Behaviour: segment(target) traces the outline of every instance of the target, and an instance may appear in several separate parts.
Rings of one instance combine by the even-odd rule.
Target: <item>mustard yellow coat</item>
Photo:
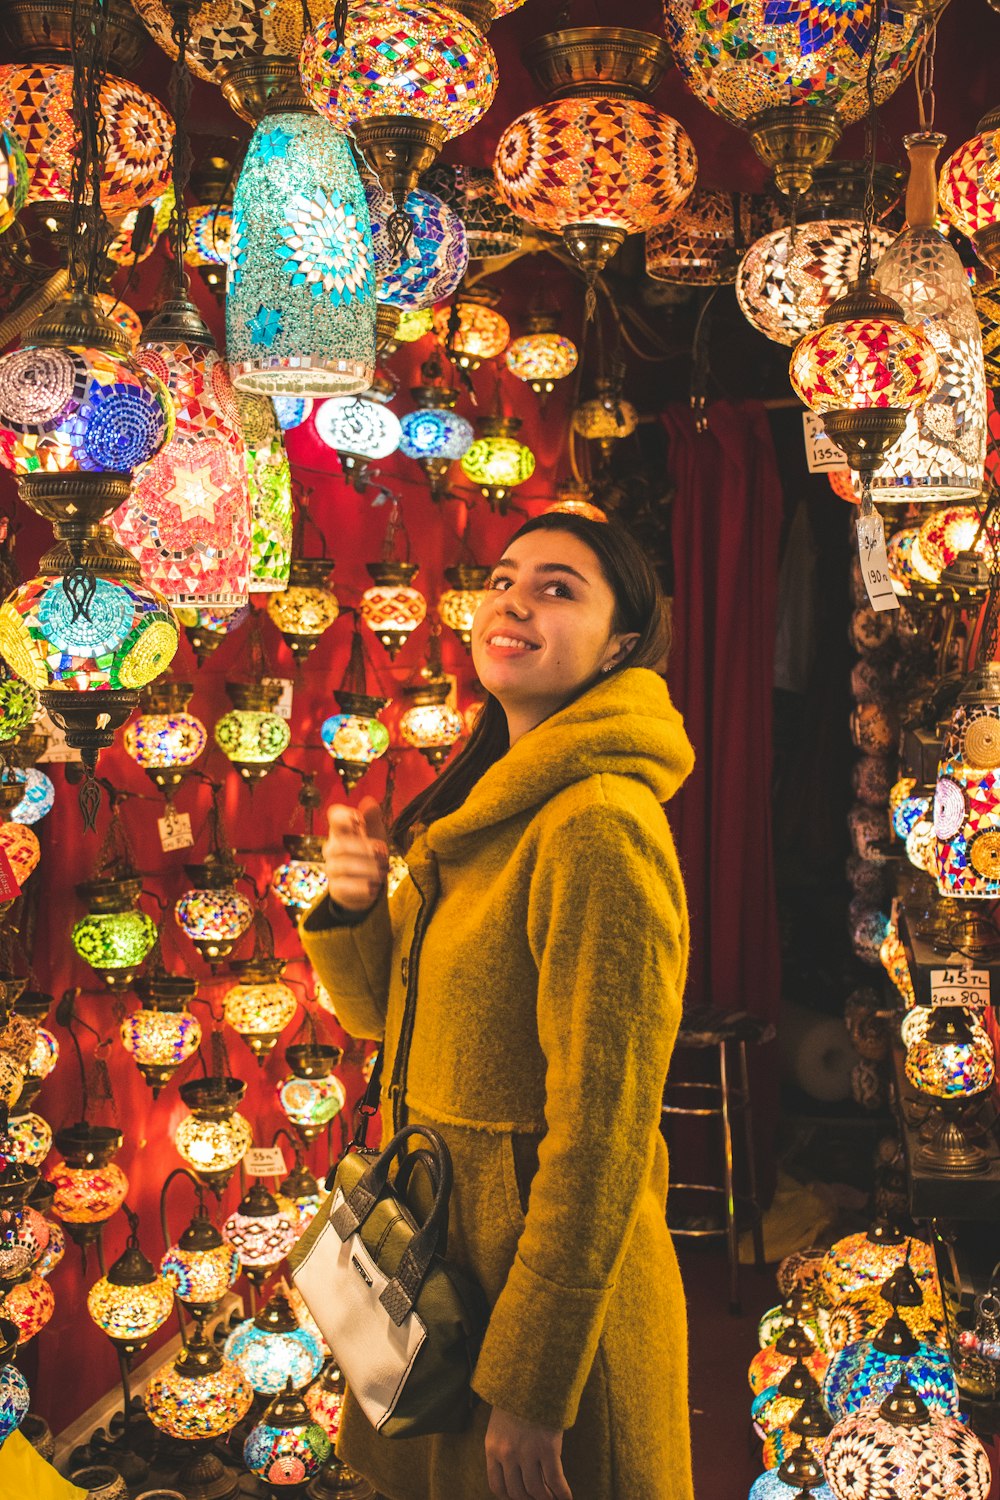
[[[330,919],[330,906],[316,908],[302,923],[303,944],[349,1033],[384,1038],[383,1116],[391,1118],[394,1065],[408,978],[416,984],[415,1020],[405,1090],[408,1119],[436,1124],[448,1141],[456,1165],[447,1256],[476,1275],[493,1309],[472,1384],[483,1401],[465,1433],[399,1441],[378,1436],[348,1396],[338,1452],[391,1500],[489,1500],[483,1439],[491,1405],[565,1433],[564,1467],[575,1500],[691,1500],[685,1303],[666,1219],[667,1155],[659,1127],[662,1090],[679,1021],[688,945],[687,907],[673,843],[662,807],[691,770],[694,755],[662,678],[641,667],[612,675],[526,734],[480,778],[461,808],[420,832],[406,857],[410,876],[358,923],[310,931]]]

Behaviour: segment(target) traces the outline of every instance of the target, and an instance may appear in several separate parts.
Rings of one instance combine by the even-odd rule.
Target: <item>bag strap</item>
[[[389,1168],[413,1135],[423,1136],[431,1144],[428,1153],[435,1158],[438,1176],[433,1204],[425,1221],[415,1232],[402,1256],[396,1272],[381,1294],[380,1301],[395,1325],[400,1326],[412,1310],[441,1239],[453,1180],[453,1166],[447,1144],[437,1131],[429,1127],[413,1124],[400,1130],[365,1172],[330,1219],[330,1224],[343,1242],[358,1232],[387,1188]]]
[[[404,1156],[400,1163],[392,1184],[395,1195],[409,1203],[409,1188],[416,1168],[424,1166],[430,1180],[432,1193],[436,1194],[440,1179],[438,1159],[433,1152],[425,1148],[419,1148]],[[449,1224],[448,1205],[446,1201],[437,1250],[442,1257],[446,1256]]]

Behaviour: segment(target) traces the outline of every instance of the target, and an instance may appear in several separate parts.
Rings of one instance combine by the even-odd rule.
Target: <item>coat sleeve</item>
[[[384,891],[368,913],[356,914],[338,907],[323,895],[300,920],[299,931],[304,951],[331,998],[338,1021],[351,1036],[381,1040],[384,1033],[393,945],[388,898]]]
[[[546,1126],[515,1261],[493,1309],[472,1383],[481,1398],[524,1419],[560,1431],[572,1426],[597,1348],[606,1311],[650,1175],[669,1057],[678,1028],[686,958],[686,907],[670,833],[660,809],[651,805],[649,824],[621,805],[605,802],[577,810],[542,837],[529,898],[529,940],[538,970],[537,1028],[546,1063]]]

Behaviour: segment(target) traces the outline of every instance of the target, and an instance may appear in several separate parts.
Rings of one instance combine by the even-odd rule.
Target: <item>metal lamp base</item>
[[[930,1138],[918,1150],[915,1157],[916,1165],[930,1171],[956,1176],[975,1175],[987,1169],[990,1162],[986,1152],[969,1139],[955,1105],[937,1104],[932,1117],[935,1121]]]
[[[236,1500],[239,1490],[239,1475],[233,1470],[226,1468],[213,1452],[205,1451],[200,1453],[183,1468],[177,1479],[177,1484],[188,1500]]]
[[[851,468],[862,474],[875,472],[886,452],[901,436],[905,428],[907,412],[903,409],[886,407],[881,408],[847,409],[822,413],[822,421],[826,433],[844,452]]]
[[[310,1483],[306,1491],[307,1500],[374,1500],[376,1493],[368,1481],[335,1458],[331,1458],[322,1471]]]
[[[748,122],[748,128],[752,143],[758,155],[773,171],[778,189],[787,196],[807,193],[812,183],[814,169],[827,160],[841,133],[840,124],[834,110],[817,107],[778,106],[763,111]]]

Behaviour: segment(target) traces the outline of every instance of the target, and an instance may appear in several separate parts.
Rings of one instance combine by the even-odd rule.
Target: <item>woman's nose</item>
[[[499,613],[513,612],[523,619],[528,612],[526,607],[517,597],[513,589],[509,589],[502,592],[499,602]]]

